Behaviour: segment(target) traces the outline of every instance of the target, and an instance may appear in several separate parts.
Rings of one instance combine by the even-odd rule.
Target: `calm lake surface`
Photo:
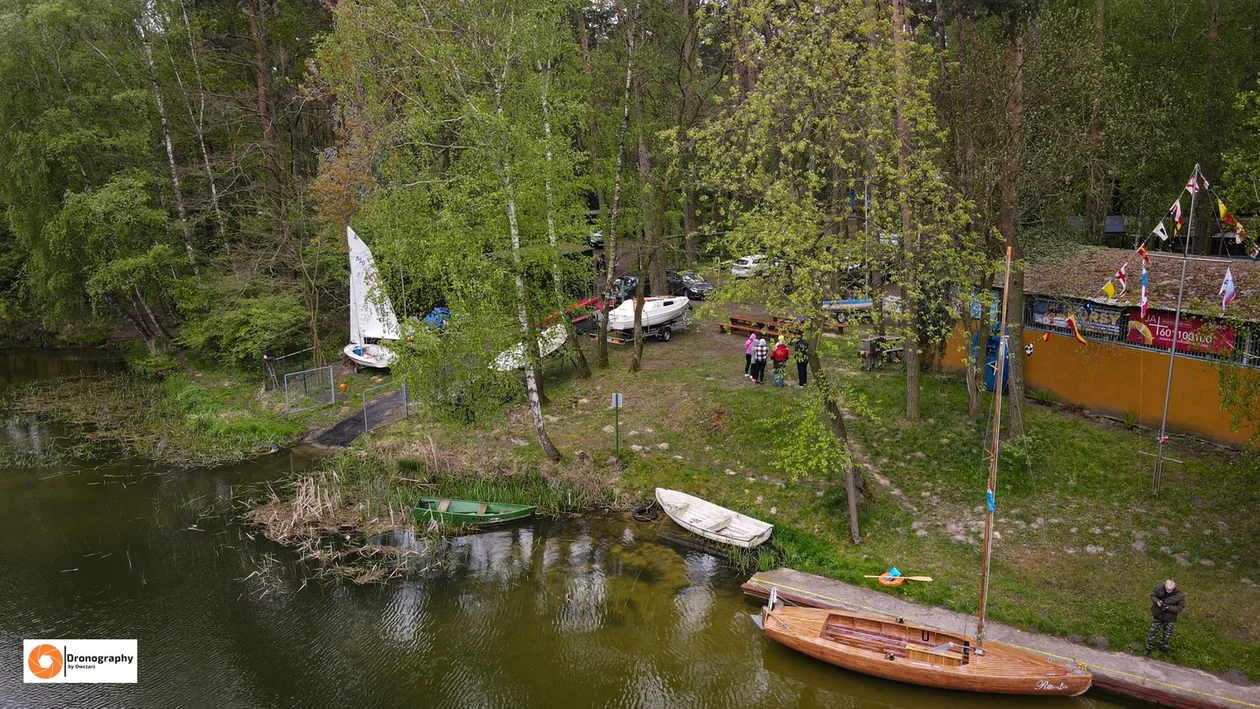
[[[756,609],[738,591],[743,577],[714,556],[679,546],[656,535],[668,526],[602,516],[535,523],[433,543],[395,534],[396,541],[415,551],[413,572],[383,585],[320,584],[295,554],[262,539],[240,523],[233,492],[255,489],[311,462],[309,457],[287,452],[244,464],[211,469],[175,470],[118,458],[71,465],[51,455],[64,432],[45,422],[9,419],[3,437],[22,462],[0,471],[0,706],[289,707],[973,707],[1119,707],[1111,697],[1007,699],[913,688],[841,671],[766,641],[748,618]],[[137,638],[140,646],[138,685],[24,685],[21,672],[21,639],[30,638]],[[29,355],[0,355],[0,388],[22,381],[109,371],[112,363],[72,356],[51,363]]]

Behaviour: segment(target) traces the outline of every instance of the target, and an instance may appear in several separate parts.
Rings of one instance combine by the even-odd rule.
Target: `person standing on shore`
[[[798,387],[805,387],[807,382],[808,363],[809,353],[809,343],[801,334],[793,345],[793,354],[797,367],[798,383]]]
[[[1167,654],[1177,615],[1185,609],[1185,596],[1177,587],[1174,581],[1170,579],[1155,588],[1151,595],[1152,604],[1151,608],[1152,618],[1144,650],[1144,655],[1148,656],[1152,654],[1157,635],[1163,634],[1160,640],[1160,650]]]
[[[752,378],[755,384],[762,384],[764,381],[764,373],[769,351],[768,345],[763,335],[759,336],[754,345],[752,360],[753,374]]]
[[[780,336],[774,349],[771,355],[773,362],[773,378],[772,382],[773,386],[781,387],[785,386],[786,368],[786,362],[790,356],[784,337]]]
[[[744,372],[744,376],[749,379],[753,379],[753,375],[752,371],[753,365],[753,352],[757,339],[756,333],[750,333],[745,343],[745,349],[746,363]]]

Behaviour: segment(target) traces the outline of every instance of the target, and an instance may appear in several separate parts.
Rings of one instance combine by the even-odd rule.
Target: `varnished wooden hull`
[[[990,641],[985,643],[983,657],[973,653],[972,639],[927,627],[901,623],[891,619],[837,610],[779,606],[771,612],[763,608],[762,623],[766,636],[795,650],[842,668],[891,680],[938,688],[1002,694],[1076,696],[1088,690],[1093,681],[1090,674],[1028,652]]]

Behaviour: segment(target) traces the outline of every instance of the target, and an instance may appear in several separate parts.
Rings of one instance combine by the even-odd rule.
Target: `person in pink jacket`
[[[752,379],[752,363],[753,353],[757,338],[756,333],[750,333],[745,344],[745,357],[746,361],[744,375],[747,378]]]

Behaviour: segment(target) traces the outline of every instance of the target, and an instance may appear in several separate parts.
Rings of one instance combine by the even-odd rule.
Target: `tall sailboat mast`
[[[992,541],[995,506],[995,498],[1000,448],[1000,429],[1006,358],[1008,349],[1007,322],[1012,248],[1008,246],[1006,250],[1005,270],[998,355],[996,365],[996,371],[991,455],[988,485],[986,495],[986,508],[981,576],[981,586],[976,639],[976,653],[982,655],[991,565]]]

